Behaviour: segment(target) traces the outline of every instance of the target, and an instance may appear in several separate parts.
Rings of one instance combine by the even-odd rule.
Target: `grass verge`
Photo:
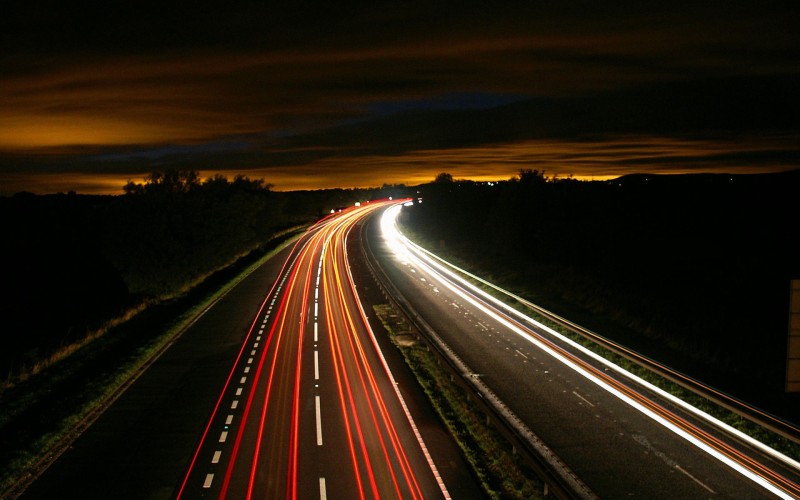
[[[383,304],[372,307],[388,332],[393,342],[399,349],[438,414],[458,444],[481,484],[487,496],[494,499],[509,498],[542,498],[543,484],[518,455],[514,453],[508,441],[486,421],[485,415],[474,408],[465,390],[451,382],[449,373],[437,362],[436,355],[417,342],[411,332],[411,325],[389,305]]]

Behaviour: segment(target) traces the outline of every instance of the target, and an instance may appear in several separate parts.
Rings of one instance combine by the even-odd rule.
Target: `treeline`
[[[795,234],[796,202],[800,186],[800,172],[766,175],[728,175],[628,176],[604,183],[548,178],[541,171],[525,170],[510,181],[490,184],[455,180],[443,173],[433,183],[420,187],[424,202],[404,212],[403,223],[431,245],[457,257],[540,304],[654,357],[739,394],[769,390],[782,392],[785,369],[789,279],[800,278],[800,243]]]
[[[355,202],[403,193],[405,186],[388,186],[373,190],[345,189],[295,192],[275,192],[263,181],[236,175],[231,181],[222,175],[201,180],[195,171],[154,172],[141,183],[129,182],[124,188],[124,193],[116,196],[92,196],[69,194],[38,196],[26,193],[0,198],[0,220],[3,224],[4,242],[0,249],[4,270],[1,285],[5,299],[0,302],[1,347],[0,352],[0,378],[9,381],[67,345],[78,342],[132,308],[179,295],[214,272],[231,264],[238,258],[260,248],[283,230],[315,221],[336,207],[349,206]]]

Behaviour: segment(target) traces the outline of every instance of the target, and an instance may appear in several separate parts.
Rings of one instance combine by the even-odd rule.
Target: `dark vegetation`
[[[800,278],[800,239],[796,238],[797,197],[800,192],[800,172],[763,175],[634,175],[603,183],[547,178],[542,171],[522,170],[517,178],[492,185],[456,180],[442,173],[435,182],[418,188],[424,202],[404,211],[402,223],[430,248],[459,260],[492,280],[580,324],[743,399],[799,422],[797,398],[784,392],[790,278]]]
[[[103,333],[114,320],[122,321],[153,304],[175,299],[214,273],[273,239],[281,231],[317,220],[335,207],[348,206],[357,201],[393,195],[403,186],[369,190],[333,190],[294,192],[274,192],[264,181],[238,176],[232,180],[219,176],[203,180],[193,171],[154,172],[141,183],[130,182],[119,196],[90,196],[67,194],[40,196],[24,193],[0,200],[0,217],[4,233],[0,254],[3,270],[1,284],[4,298],[0,303],[0,320],[2,324],[2,347],[0,351],[0,378],[7,388],[45,367],[90,339]]]

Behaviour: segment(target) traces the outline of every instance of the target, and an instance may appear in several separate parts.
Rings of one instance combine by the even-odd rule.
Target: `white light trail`
[[[741,432],[638,377],[498,300],[460,277],[439,262],[444,262],[452,268],[459,269],[437,256],[413,243],[398,230],[396,221],[401,209],[398,205],[385,211],[379,223],[386,242],[401,263],[410,264],[424,271],[445,287],[513,332],[536,346],[576,372],[707,453],[781,498],[794,498],[759,475],[755,474],[737,462],[665,419],[563,356],[480,301],[475,296],[525,321],[538,327],[631,380],[669,400],[723,430],[734,435],[794,468],[800,470],[800,463]],[[457,282],[458,286],[454,285],[451,280]]]

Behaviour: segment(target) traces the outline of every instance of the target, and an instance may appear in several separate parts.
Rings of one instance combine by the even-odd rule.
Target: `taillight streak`
[[[401,443],[385,401],[376,381],[375,376],[359,336],[355,334],[357,328],[351,312],[345,301],[345,292],[339,272],[340,266],[334,266],[335,280],[338,292],[337,297],[345,314],[352,335],[348,336],[348,341],[352,352],[361,362],[356,365],[362,386],[370,391],[373,396],[378,407],[381,421],[389,437],[394,454],[400,465],[403,476],[414,498],[422,497],[416,478],[411,471],[410,464]],[[380,431],[380,425],[375,414],[375,410],[370,399],[367,399],[374,426],[378,429],[381,443],[388,466],[398,495],[402,497],[391,462]],[[335,258],[339,261],[339,253],[344,254],[345,233],[337,242]],[[345,257],[341,257],[342,262],[347,262]],[[348,287],[348,291],[352,293],[353,289]],[[363,380],[366,375],[367,381]],[[352,228],[348,226],[347,231]]]
[[[194,472],[198,457],[205,443],[211,428],[219,411],[222,401],[227,393],[228,389],[245,351],[252,335],[269,299],[275,292],[279,281],[276,279],[272,286],[262,302],[256,314],[229,373],[224,384],[217,401],[193,456],[176,498],[180,499],[184,493],[190,476]],[[277,276],[283,276],[286,271],[290,261],[294,263],[297,257],[292,258],[298,245],[302,238],[295,242],[289,255],[283,264],[280,271]]]

